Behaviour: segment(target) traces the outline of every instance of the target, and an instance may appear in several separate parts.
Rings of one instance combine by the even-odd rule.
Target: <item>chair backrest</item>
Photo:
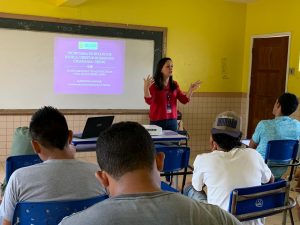
[[[268,142],[267,147],[265,160],[266,164],[269,160],[276,161],[284,161],[289,162],[296,159],[298,150],[299,142],[298,140],[273,140]]]
[[[14,171],[20,168],[25,167],[36,164],[41,163],[42,161],[37,154],[32,154],[34,155],[27,155],[11,156],[6,159],[6,180],[7,182]]]
[[[165,146],[161,147],[156,147],[156,151],[158,152],[162,152],[165,154],[164,167],[162,172],[171,172],[178,171],[180,170],[188,167],[190,152],[190,148],[188,147],[174,146]]]
[[[52,201],[44,202],[21,202],[17,203],[14,213],[13,220],[12,224],[25,225],[55,225],[59,224],[61,220],[65,217],[77,212],[81,211],[91,206],[96,203],[104,200],[109,197],[106,195],[102,195],[88,199],[76,200]]]
[[[241,221],[245,221],[268,216],[275,214],[280,213],[291,208],[295,206],[295,201],[289,197],[289,184],[286,180],[282,180],[277,182],[269,184],[258,186],[244,188],[240,188],[233,190],[230,197],[229,208],[229,212],[231,213]]]
[[[164,191],[166,191],[178,193],[179,191],[176,189],[170,186],[170,185],[163,181],[161,181],[161,189]]]
[[[290,173],[288,179],[290,181],[292,180],[295,166],[298,166],[297,155],[299,144],[298,140],[273,140],[268,142],[265,159],[266,165],[267,163],[276,179],[276,180],[281,179],[282,175],[286,173],[288,167],[291,167]]]

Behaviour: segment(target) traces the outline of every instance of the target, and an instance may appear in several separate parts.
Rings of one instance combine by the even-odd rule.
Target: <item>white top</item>
[[[207,199],[208,203],[214,204],[219,206],[225,210],[228,210],[230,194],[233,189],[261,185],[261,183],[267,183],[271,177],[271,172],[270,170],[259,153],[253,149],[247,148],[235,148],[228,152],[218,151],[214,151],[210,153],[202,154],[197,156],[194,163],[194,171],[192,179],[192,186],[198,191],[202,190],[204,183],[207,187]]]

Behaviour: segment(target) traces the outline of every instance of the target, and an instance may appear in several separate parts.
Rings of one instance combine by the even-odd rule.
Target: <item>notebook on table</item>
[[[101,132],[105,130],[111,126],[113,122],[114,116],[103,116],[99,117],[89,117],[86,122],[84,129],[82,133],[75,133],[73,136],[76,138],[82,139],[93,138],[98,137]]]
[[[250,142],[250,139],[243,139],[242,138],[241,143],[247,146],[249,146]]]

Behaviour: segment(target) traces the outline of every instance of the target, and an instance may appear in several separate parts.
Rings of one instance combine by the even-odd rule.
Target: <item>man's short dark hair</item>
[[[281,112],[284,116],[288,116],[295,112],[298,106],[298,100],[296,95],[289,93],[283,93],[278,99],[278,103],[280,104],[281,108]]]
[[[29,128],[32,139],[38,141],[42,145],[47,148],[57,148],[63,150],[68,143],[68,138],[69,132],[67,123],[64,115],[55,108],[50,106],[45,106],[34,113],[31,119],[30,126]]]
[[[218,133],[216,134],[212,134],[212,138],[219,146],[221,148],[225,151],[229,151],[236,147],[239,147],[241,145],[240,140],[242,134],[238,137],[233,137],[227,134],[222,133]]]
[[[155,157],[155,150],[153,142],[151,137],[147,130],[141,125],[135,122],[120,122],[113,125],[105,131],[100,134],[97,141],[96,151],[97,153],[97,159],[101,170],[105,171],[109,174],[116,179],[118,179],[126,173],[129,172],[140,169],[147,169],[152,170]]]

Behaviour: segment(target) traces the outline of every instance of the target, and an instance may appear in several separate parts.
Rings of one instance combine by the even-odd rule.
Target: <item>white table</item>
[[[163,130],[162,133],[162,135],[159,135],[151,136],[154,143],[170,143],[175,142],[186,141],[187,143],[187,137],[176,132],[169,130]],[[96,149],[96,147],[97,137],[93,138],[89,138],[85,139],[73,138],[72,142],[75,147],[77,152],[86,152],[95,151]]]

